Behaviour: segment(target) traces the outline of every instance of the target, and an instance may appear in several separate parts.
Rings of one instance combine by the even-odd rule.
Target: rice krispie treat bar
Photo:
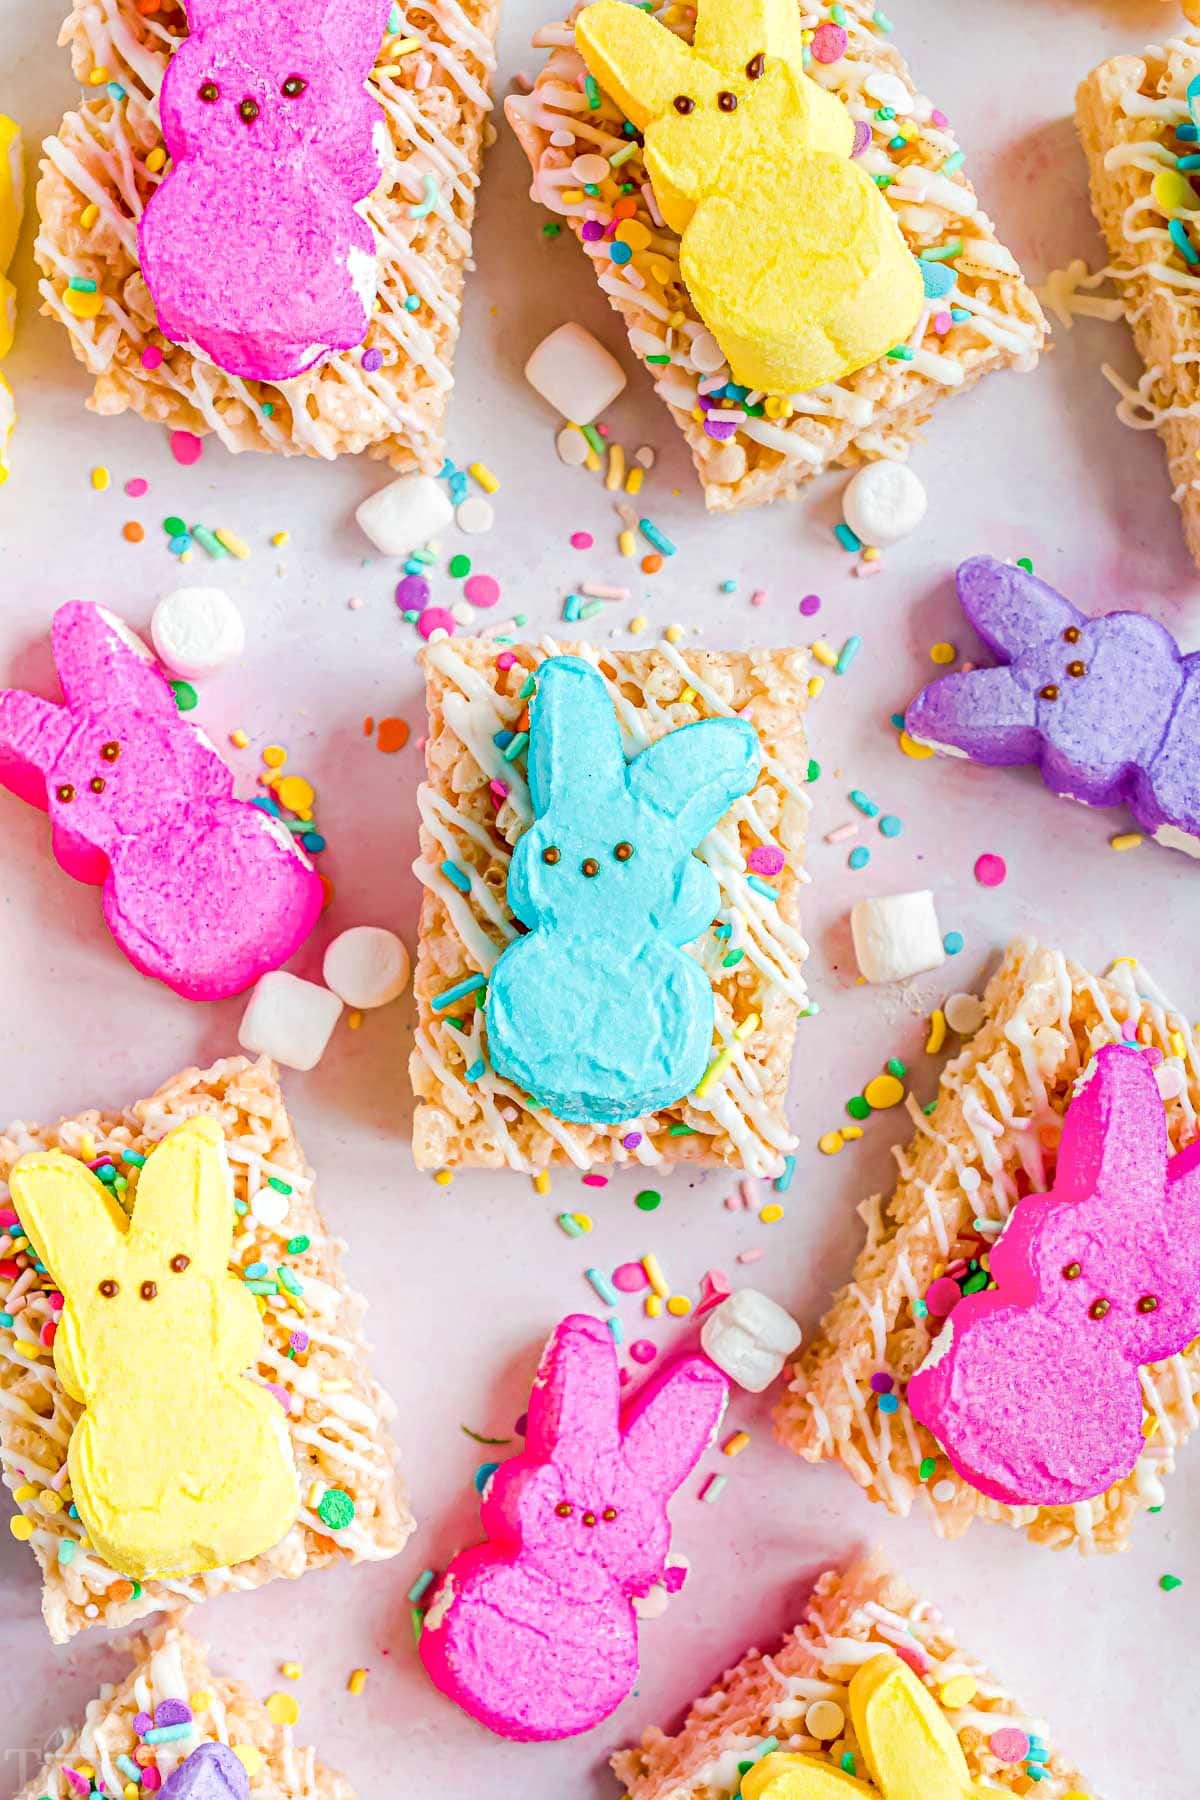
[[[897,1655],[919,1679],[953,1730],[973,1780],[988,1793],[1044,1796],[1044,1800],[1089,1800],[1079,1776],[1051,1746],[1045,1722],[1029,1716],[976,1658],[963,1650],[932,1604],[919,1598],[876,1555],[820,1576],[801,1622],[772,1655],[753,1649],[695,1703],[677,1736],[650,1727],[639,1746],[616,1754],[611,1763],[631,1800],[730,1800],[741,1791],[742,1771],[777,1750],[827,1760],[832,1769],[855,1776],[869,1794],[878,1793],[852,1725],[848,1690],[853,1677],[876,1656]]]
[[[342,1775],[318,1763],[314,1749],[294,1743],[292,1725],[277,1723],[242,1683],[211,1674],[204,1646],[176,1624],[131,1640],[136,1666],[120,1684],[105,1686],[89,1705],[83,1725],[19,1793],[15,1800],[79,1800],[80,1794],[101,1793],[110,1797],[149,1789],[141,1772],[152,1768],[164,1781],[202,1745],[229,1745],[246,1769],[252,1800],[355,1800],[354,1791]],[[189,1728],[165,1739],[146,1740],[146,1732],[164,1728]]]
[[[754,724],[763,753],[758,781],[705,838],[698,853],[720,884],[719,912],[690,951],[708,977],[716,1000],[713,1056],[702,1082],[681,1103],[620,1125],[565,1124],[490,1067],[482,1007],[491,969],[520,931],[506,898],[510,855],[532,818],[524,761],[532,672],[565,648],[550,641],[503,650],[485,639],[454,639],[432,644],[424,653],[429,717],[417,873],[424,887],[415,978],[418,1019],[411,1074],[417,1104],[412,1138],[418,1167],[474,1165],[542,1173],[552,1164],[664,1166],[681,1161],[739,1166],[756,1175],[779,1176],[795,1146],[784,1112],[796,1020],[807,1008],[799,901],[807,823],[806,658],[798,649],[744,652],[681,651],[668,641],[644,652],[567,647],[598,671],[614,704],[627,757],[691,721],[738,717]]]
[[[56,1643],[96,1624],[115,1628],[149,1613],[341,1561],[382,1560],[401,1551],[413,1527],[388,1428],[395,1408],[371,1376],[360,1322],[364,1303],[347,1285],[341,1266],[343,1245],[330,1236],[315,1203],[313,1174],[303,1161],[271,1062],[236,1058],[180,1074],[151,1097],[117,1113],[84,1112],[51,1128],[15,1123],[0,1139],[0,1459],[19,1512],[10,1522],[14,1535],[30,1543],[42,1568],[44,1617]],[[135,1583],[107,1566],[85,1542],[84,1527],[71,1506],[67,1464],[69,1439],[82,1409],[65,1393],[51,1351],[61,1299],[34,1266],[9,1199],[7,1180],[18,1157],[55,1148],[100,1170],[125,1208],[135,1207],[140,1164],[173,1127],[198,1114],[214,1118],[223,1130],[238,1217],[231,1264],[260,1300],[265,1331],[256,1372],[286,1407],[280,1412],[300,1477],[300,1507],[294,1524],[277,1545],[250,1561],[184,1578]]]
[[[730,387],[730,374],[679,273],[680,238],[665,226],[645,175],[640,144],[619,107],[587,73],[575,46],[574,18],[544,27],[533,41],[551,54],[529,94],[510,97],[505,110],[533,168],[532,197],[567,224],[592,260],[599,284],[626,325],[631,347],[652,371],[656,388],[688,440],[709,508],[724,510],[784,497],[830,466],[904,455],[939,400],[999,368],[1033,369],[1047,334],[1043,313],[963,172],[963,156],[947,117],[918,92],[872,0],[851,0],[832,10],[798,0],[803,28],[811,34],[807,74],[844,100],[857,127],[860,166],[883,188],[908,246],[922,261],[927,300],[912,334],[883,358],[834,383],[780,400]],[[694,10],[667,4],[655,15],[690,42]]]
[[[379,262],[378,296],[366,341],[282,385],[238,379],[162,335],[139,263],[138,226],[151,197],[172,172],[160,134],[158,92],[174,47],[188,31],[182,0],[77,0],[60,36],[87,95],[46,143],[38,198],[41,226],[36,245],[44,310],[65,325],[75,352],[95,380],[91,407],[106,416],[131,408],[152,422],[219,436],[226,447],[325,457],[365,451],[395,467],[438,471],[464,271],[470,264],[472,223],[492,69],[498,0],[447,0],[433,13],[396,4],[368,87],[387,123],[383,179],[362,208],[374,234]]]
[[[1193,187],[1189,161],[1200,152],[1200,101],[1189,102],[1188,87],[1200,72],[1200,36],[1192,32],[1135,55],[1119,55],[1098,66],[1078,88],[1075,121],[1089,162],[1092,208],[1109,247],[1111,267],[1145,372],[1135,389],[1128,388],[1110,368],[1105,373],[1123,395],[1117,411],[1124,423],[1138,430],[1157,429],[1166,450],[1175,501],[1180,506],[1189,551],[1200,564],[1200,387],[1196,301],[1200,291],[1200,241],[1194,223],[1200,199]]]
[[[986,1497],[958,1475],[904,1404],[905,1389],[933,1343],[931,1325],[951,1310],[958,1296],[986,1285],[982,1261],[1018,1199],[1051,1187],[1066,1108],[1076,1081],[1101,1046],[1133,1040],[1162,1052],[1158,1076],[1172,1153],[1196,1139],[1200,1091],[1200,1059],[1191,1025],[1160,996],[1147,973],[1132,959],[1123,959],[1102,979],[1055,951],[1021,939],[1012,945],[984,994],[985,1019],[974,1037],[942,1073],[936,1104],[928,1115],[909,1097],[915,1139],[896,1155],[900,1178],[891,1197],[874,1196],[861,1207],[868,1235],[853,1274],[799,1359],[775,1417],[781,1440],[811,1462],[838,1459],[871,1498],[904,1515],[919,1499],[941,1537],[961,1536],[977,1516],[1005,1522],[1039,1543],[1091,1552],[1124,1549],[1138,1511],[1164,1503],[1163,1477],[1174,1469],[1176,1452],[1194,1427],[1200,1386],[1200,1345],[1141,1371],[1145,1447],[1132,1473],[1095,1498],[1062,1507],[1016,1507]]]

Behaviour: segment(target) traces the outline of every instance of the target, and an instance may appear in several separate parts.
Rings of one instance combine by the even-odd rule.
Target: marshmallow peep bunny
[[[380,182],[383,115],[365,88],[384,34],[390,0],[186,0],[190,35],[178,43],[160,92],[163,136],[173,162],[139,223],[140,263],[164,334],[236,377],[278,382],[300,375],[330,353],[360,345],[368,329],[378,276],[374,234],[359,209]]]
[[[117,1572],[140,1582],[244,1563],[277,1544],[293,1524],[300,1500],[295,1464],[277,1400],[243,1373],[256,1359],[263,1334],[260,1316],[247,1286],[227,1269],[236,1217],[221,1127],[209,1117],[195,1117],[171,1131],[151,1153],[140,1173],[131,1221],[110,1191],[83,1163],[59,1150],[26,1154],[14,1167],[9,1184],[20,1223],[66,1299],[54,1341],[55,1366],[64,1388],[84,1409],[70,1436],[68,1462],[73,1498],[95,1551]]]
[[[981,556],[962,564],[956,576],[963,613],[1002,665],[948,675],[927,685],[909,707],[906,723],[910,737],[937,750],[992,766],[1037,763],[1047,786],[1054,792],[1096,807],[1126,803],[1142,827],[1158,841],[1200,857],[1200,652],[1185,656],[1164,627],[1141,613],[1121,612],[1091,617],[1024,569]]]
[[[737,798],[753,787],[762,759],[757,736],[747,721],[725,718],[700,721],[670,732],[626,764],[612,700],[599,673],[583,659],[557,656],[541,664],[530,710],[529,784],[535,819],[515,848],[508,880],[508,905],[529,933],[509,946],[492,971],[485,1007],[492,1066],[567,1122],[620,1123],[674,1103],[695,1088],[711,1053],[715,1015],[711,984],[699,964],[677,948],[694,940],[711,922],[719,906],[718,882],[692,851]]]
[[[0,784],[50,814],[54,855],[67,874],[103,888],[103,915],[112,935],[134,966],[190,999],[215,1000],[239,993],[289,958],[309,934],[324,904],[321,878],[284,828],[257,806],[233,798],[233,775],[201,732],[180,715],[173,691],[143,644],[113,614],[88,603],[70,602],[55,614],[51,640],[66,703],[62,707],[20,690],[0,691]]]
[[[559,1739],[584,1732],[610,1715],[634,1686],[638,1671],[638,1627],[634,1601],[664,1579],[671,1534],[666,1505],[716,1434],[728,1395],[726,1379],[705,1357],[680,1358],[644,1389],[622,1419],[616,1350],[605,1324],[590,1316],[574,1315],[561,1322],[544,1353],[530,1400],[525,1451],[501,1465],[485,1490],[480,1516],[489,1541],[454,1557],[426,1618],[420,1644],[421,1659],[437,1687],[501,1737],[524,1741]]]
[[[757,1760],[741,1779],[741,1800],[979,1800],[1000,1790],[974,1784],[960,1741],[950,1721],[922,1681],[898,1656],[885,1652],[860,1665],[850,1680],[848,1694],[851,1723],[873,1786],[850,1775],[828,1760],[801,1753],[773,1752]]]
[[[1123,1045],[1100,1048],[1065,1116],[1053,1191],[1020,1200],[989,1257],[996,1288],[963,1298],[906,1391],[913,1415],[932,1432],[959,1473],[980,1493],[1012,1505],[1059,1506],[1094,1498],[1131,1473],[1144,1447],[1140,1366],[1169,1359],[1200,1335],[1200,1144],[1169,1158],[1165,1116],[1150,1057],[1138,1048]]]
[[[232,1748],[220,1742],[206,1742],[197,1746],[173,1772],[159,1792],[159,1800],[250,1800],[249,1780],[245,1765]]]
[[[575,43],[592,76],[645,136],[646,167],[663,219],[681,238],[679,269],[701,316],[725,354],[736,382],[777,396],[810,390],[872,363],[912,333],[924,306],[924,283],[888,203],[862,166],[851,159],[856,127],[844,103],[805,74],[801,8],[792,0],[700,0],[692,47],[639,7],[616,0],[595,0],[575,20]]]

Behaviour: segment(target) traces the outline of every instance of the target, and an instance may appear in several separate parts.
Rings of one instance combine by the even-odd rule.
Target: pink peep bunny
[[[960,1474],[981,1493],[1012,1505],[1064,1506],[1100,1495],[1132,1471],[1144,1447],[1140,1367],[1180,1353],[1200,1332],[1200,1144],[1169,1158],[1165,1116],[1150,1055],[1123,1044],[1099,1050],[1066,1114],[1053,1191],[1020,1200],[989,1258],[995,1289],[969,1296],[956,1305],[947,1327],[907,1387],[907,1402],[914,1416],[933,1433]]]
[[[523,1741],[559,1739],[585,1731],[609,1716],[632,1689],[639,1669],[636,1600],[663,1579],[671,1535],[666,1505],[717,1431],[729,1392],[725,1378],[707,1359],[694,1355],[679,1360],[643,1392],[622,1419],[615,1347],[606,1326],[581,1314],[564,1319],[545,1350],[530,1400],[526,1449],[500,1467],[483,1494],[482,1519],[489,1541],[454,1557],[427,1617],[419,1649],[435,1685],[500,1736]]]
[[[187,0],[190,35],[179,42],[161,90],[161,128],[173,163],[139,223],[139,254],[162,332],[239,378],[279,382],[299,375],[333,351],[353,348],[366,337],[378,278],[375,236],[359,209],[381,179],[383,114],[364,86],[381,46],[390,0],[274,0],[267,6],[244,0]]]
[[[242,991],[290,957],[315,925],[323,903],[322,880],[288,832],[262,809],[233,797],[233,775],[200,731],[180,716],[172,689],[143,644],[113,614],[86,602],[70,602],[55,614],[51,641],[66,703],[63,707],[19,690],[0,691],[0,784],[50,814],[54,855],[62,868],[80,881],[103,886],[103,912],[111,933],[134,966],[188,998],[213,1001]]]

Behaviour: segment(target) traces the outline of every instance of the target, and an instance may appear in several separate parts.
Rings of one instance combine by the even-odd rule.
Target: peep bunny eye
[[[218,84],[211,80],[203,83],[198,90],[198,96],[201,101],[207,104],[213,104],[219,99],[220,91]]]
[[[605,1522],[613,1522],[618,1516],[617,1509],[610,1506],[605,1508],[601,1516]]]
[[[561,1518],[566,1518],[572,1516],[574,1508],[570,1503],[563,1501],[558,1504],[555,1509],[556,1515]]]
[[[582,1517],[582,1522],[584,1526],[590,1528],[595,1527],[597,1520],[596,1516],[592,1511],[586,1511]]]
[[[1089,1310],[1089,1317],[1097,1321],[1105,1318],[1111,1309],[1111,1302],[1103,1297],[1094,1301]]]
[[[260,111],[258,103],[252,98],[248,96],[240,102],[238,109],[239,115],[245,123],[251,124],[258,118]]]
[[[729,113],[737,109],[738,103],[738,98],[732,91],[724,90],[718,93],[718,106],[721,111]]]
[[[1063,633],[1063,640],[1068,643],[1072,644],[1077,643],[1080,639],[1082,634],[1080,628],[1072,625],[1066,628]]]
[[[754,55],[746,65],[745,72],[750,80],[760,80],[764,73],[765,61],[765,56],[762,51]]]
[[[108,763],[114,763],[119,759],[121,752],[121,745],[114,740],[103,745],[100,753],[102,760]]]
[[[552,866],[556,865],[561,859],[561,851],[557,846],[551,845],[545,848],[542,853],[542,859],[545,864]]]
[[[69,804],[74,800],[76,793],[75,787],[70,784],[62,784],[56,790],[56,797],[61,804]]]
[[[93,777],[89,783],[90,791],[96,794],[102,793],[106,787],[106,781],[101,777]]]
[[[1140,1298],[1137,1303],[1137,1311],[1141,1314],[1151,1314],[1158,1309],[1159,1303],[1158,1298],[1150,1294]]]
[[[98,1290],[101,1296],[107,1299],[116,1297],[119,1292],[119,1285],[115,1279],[107,1278],[98,1283]]]
[[[586,878],[594,878],[599,872],[599,862],[595,859],[590,857],[583,860],[581,867],[581,871]]]
[[[1051,683],[1044,686],[1039,692],[1039,698],[1048,701],[1056,701],[1059,697],[1059,690],[1057,686]]]
[[[157,1295],[157,1286],[155,1282],[147,1280],[140,1285],[139,1293],[141,1298],[146,1301],[152,1301]]]
[[[281,91],[284,96],[290,98],[296,98],[304,93],[308,85],[305,79],[297,75],[292,75],[287,78],[282,85]]]
[[[1068,676],[1078,679],[1086,675],[1086,666],[1084,662],[1080,660],[1075,660],[1068,664],[1067,669]]]
[[[172,1257],[170,1264],[171,1272],[182,1273],[190,1266],[190,1259],[186,1254],[180,1253]]]
[[[687,95],[677,95],[672,102],[676,111],[682,115],[688,115],[695,110],[695,101]]]
[[[631,843],[624,841],[616,845],[613,852],[615,859],[622,863],[630,861],[634,854],[634,848]]]
[[[1062,1271],[1063,1276],[1066,1280],[1071,1281],[1078,1279],[1081,1274],[1081,1264],[1077,1261],[1073,1261],[1065,1266]]]

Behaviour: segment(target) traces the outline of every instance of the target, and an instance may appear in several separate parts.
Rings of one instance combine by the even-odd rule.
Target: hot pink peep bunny
[[[103,912],[111,933],[134,966],[188,998],[213,1001],[242,991],[290,957],[311,931],[324,904],[321,878],[287,831],[260,808],[233,798],[233,775],[198,729],[180,716],[173,691],[144,646],[115,616],[92,604],[71,601],[55,614],[51,641],[66,703],[63,707],[19,690],[0,691],[0,784],[50,814],[54,855],[64,870],[82,882],[103,886]]]
[[[276,382],[298,376],[331,352],[360,345],[368,329],[378,276],[374,233],[357,208],[379,184],[382,167],[376,136],[384,131],[383,113],[364,88],[384,36],[390,0],[186,0],[190,32],[173,54],[161,90],[162,129],[173,164],[138,227],[141,264],[163,332],[236,377]]]
[[[978,1492],[1011,1505],[1064,1506],[1102,1494],[1132,1471],[1144,1446],[1140,1366],[1178,1354],[1200,1333],[1200,1143],[1169,1159],[1164,1110],[1150,1057],[1135,1047],[1111,1046],[1099,1050],[1066,1114],[1053,1191],[1020,1200],[990,1257],[996,1288],[963,1299],[906,1392],[910,1410],[938,1439],[954,1467]]]
[[[632,1689],[638,1674],[638,1629],[633,1601],[663,1579],[671,1535],[666,1504],[714,1437],[728,1397],[727,1381],[715,1366],[699,1355],[680,1359],[644,1391],[622,1420],[615,1348],[603,1322],[580,1314],[563,1320],[546,1348],[531,1397],[525,1451],[502,1465],[484,1492],[481,1518],[490,1541],[454,1557],[425,1622],[420,1648],[425,1667],[439,1688],[498,1735],[522,1741],[559,1739],[583,1732],[608,1717]]]

